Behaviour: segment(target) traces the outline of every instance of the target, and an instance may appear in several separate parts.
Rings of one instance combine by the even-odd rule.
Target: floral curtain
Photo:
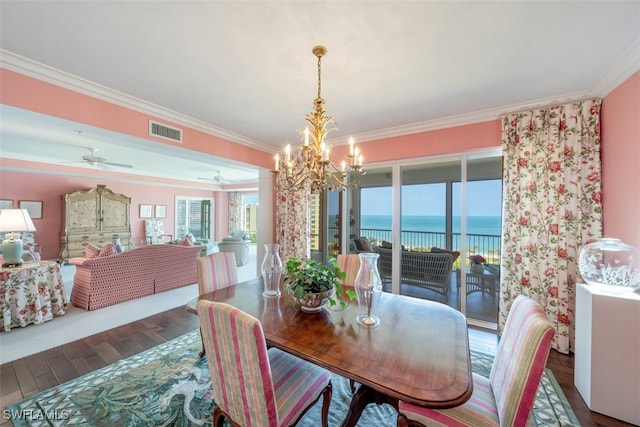
[[[309,189],[297,191],[289,191],[283,189],[285,179],[284,172],[277,176],[278,187],[275,204],[276,208],[276,239],[280,246],[281,256],[284,262],[290,258],[307,259],[310,255],[310,209],[311,193]],[[302,160],[299,155],[294,161],[301,162]]]
[[[236,230],[244,230],[245,225],[244,210],[244,200],[242,192],[231,192],[228,194],[229,202],[229,232]]]
[[[510,114],[504,117],[502,127],[502,142],[504,158],[503,187],[504,195],[502,271],[498,328],[502,330],[512,302],[518,295],[523,294],[540,303],[556,330],[553,347],[564,354],[574,349],[574,318],[578,252],[582,245],[602,235],[600,143],[600,98],[530,111]]]

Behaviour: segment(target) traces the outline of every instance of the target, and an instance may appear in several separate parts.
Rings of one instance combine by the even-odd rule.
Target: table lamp
[[[0,232],[6,233],[2,244],[2,253],[4,260],[2,267],[16,267],[22,264],[23,243],[18,233],[29,231],[35,231],[36,229],[26,209],[3,209],[0,213]]]

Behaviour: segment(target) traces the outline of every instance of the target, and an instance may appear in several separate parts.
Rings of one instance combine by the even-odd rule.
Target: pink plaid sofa
[[[197,273],[196,262],[201,250],[201,246],[187,246],[167,244],[140,246],[131,250],[113,255],[94,258],[72,257],[67,262],[76,266],[76,270],[71,295],[72,305],[88,310],[92,310],[180,287],[197,283]]]

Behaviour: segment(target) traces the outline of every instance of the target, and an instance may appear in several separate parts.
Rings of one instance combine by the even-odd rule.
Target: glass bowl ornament
[[[578,267],[581,276],[586,284],[598,287],[604,291],[614,293],[632,292],[640,289],[640,249],[634,247],[614,238],[601,238],[582,247],[579,253]]]

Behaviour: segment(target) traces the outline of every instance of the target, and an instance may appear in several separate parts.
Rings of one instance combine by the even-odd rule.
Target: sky
[[[445,206],[445,183],[433,184],[407,185],[403,186],[402,201],[402,215],[442,216],[446,215]],[[501,180],[487,180],[485,181],[472,181],[467,183],[467,216],[501,216],[502,194]],[[391,201],[391,187],[379,187],[375,188],[361,188],[361,215],[391,215],[392,206]],[[454,206],[453,216],[460,216],[460,184],[454,184],[453,194]]]

